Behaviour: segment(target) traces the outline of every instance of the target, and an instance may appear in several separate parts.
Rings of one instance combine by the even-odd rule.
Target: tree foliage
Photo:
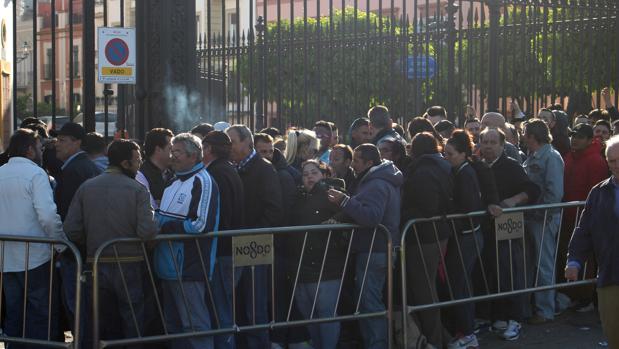
[[[392,107],[395,117],[403,113],[404,109],[413,110],[414,81],[418,85],[417,92],[420,96],[433,82],[415,81],[406,78],[406,57],[414,53],[436,55],[433,43],[414,45],[403,40],[406,36],[401,31],[407,27],[409,34],[413,32],[413,26],[402,26],[401,21],[350,8],[344,10],[335,10],[332,16],[322,17],[318,20],[313,18],[298,18],[293,21],[283,20],[279,23],[267,23],[264,38],[256,38],[250,63],[250,53],[243,55],[238,65],[245,96],[251,92],[255,99],[261,98],[263,92],[267,101],[277,103],[283,115],[295,120],[289,123],[306,125],[315,120],[323,118],[339,121],[344,127],[348,121],[365,114],[370,106],[381,103]]]
[[[252,95],[253,101],[263,100],[275,104],[285,120],[282,124],[307,125],[320,118],[335,120],[344,128],[353,119],[365,114],[369,106],[380,103],[389,106],[395,118],[410,119],[431,104],[445,104],[447,99],[447,71],[449,63],[455,65],[456,101],[458,109],[471,102],[465,97],[473,90],[486,96],[489,84],[489,24],[476,21],[473,27],[456,32],[454,61],[448,61],[447,26],[441,22],[435,29],[420,32],[420,28],[432,28],[426,23],[413,19],[413,24],[400,19],[348,8],[320,18],[298,18],[293,21],[285,20],[266,24],[263,36],[249,37],[250,44],[231,73],[229,96],[236,98],[236,74],[240,74],[242,96]],[[616,20],[609,17],[598,17],[594,20],[584,20],[589,14],[576,9],[523,6],[504,6],[500,19],[498,37],[499,95],[503,97],[517,97],[529,102],[541,96],[573,96],[579,93],[590,93],[610,85],[616,89],[617,63],[619,40]],[[432,56],[437,62],[437,72],[431,79],[408,79],[405,65],[406,57]]]

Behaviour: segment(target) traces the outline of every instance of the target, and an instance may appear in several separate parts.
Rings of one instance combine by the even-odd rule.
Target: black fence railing
[[[562,103],[570,115],[586,112],[601,105],[600,91],[607,86],[614,91],[619,86],[615,77],[619,71],[619,2],[604,0],[579,1],[443,0],[382,1],[377,4],[360,0],[338,4],[332,1],[326,9],[319,1],[305,0],[292,4],[281,2],[257,6],[256,13],[240,19],[247,24],[245,30],[227,31],[225,23],[198,37],[198,65],[209,99],[221,98],[219,110],[208,113],[224,113],[230,121],[238,122],[248,113],[255,129],[268,124],[280,127],[294,125],[307,126],[321,118],[335,121],[341,129],[346,129],[351,120],[364,114],[371,105],[381,103],[388,106],[397,120],[403,123],[422,113],[430,105],[440,104],[446,107],[452,120],[464,121],[466,105],[471,105],[480,113],[495,109],[511,117],[510,101],[515,98],[528,115],[551,103]],[[214,7],[206,9],[210,19],[220,15]],[[222,82],[215,85],[209,76]]]
[[[27,116],[51,115],[54,126],[56,115],[67,114],[73,119],[83,112],[85,128],[95,130],[94,114],[104,109],[95,102],[103,96],[103,89],[96,87],[95,28],[102,26],[136,27],[138,35],[137,86],[108,86],[118,98],[119,127],[139,138],[151,127],[170,127],[179,114],[187,114],[193,124],[199,120],[244,122],[255,128],[270,125],[285,128],[291,125],[308,126],[319,118],[332,120],[342,129],[347,129],[351,120],[365,114],[370,106],[380,103],[388,106],[397,122],[403,123],[420,114],[430,105],[440,104],[446,107],[450,118],[462,122],[469,104],[480,114],[489,110],[499,110],[509,118],[512,113],[510,102],[514,98],[528,115],[533,115],[541,107],[561,102],[570,116],[604,106],[601,90],[609,86],[615,106],[619,100],[619,2],[612,0],[435,0],[262,1],[247,10],[238,0],[232,7],[224,0],[206,1],[199,9],[182,2],[153,7],[142,1],[53,1],[32,1],[32,6],[13,1],[13,42],[30,42],[28,65],[14,62],[14,74],[31,74],[33,83],[19,87],[13,78],[14,126]],[[173,104],[178,100],[173,92],[186,91],[162,86],[185,85],[191,92],[185,99],[203,103],[195,108],[183,108]],[[163,26],[149,25],[166,19],[169,11],[175,14],[172,30],[159,32]],[[195,35],[195,16],[199,10],[203,33]],[[178,40],[186,44],[172,52],[163,49]],[[174,80],[185,65],[191,67],[185,77]],[[49,105],[42,103],[49,94]]]

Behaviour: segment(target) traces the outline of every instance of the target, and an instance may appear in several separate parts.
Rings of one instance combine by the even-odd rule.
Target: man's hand
[[[604,87],[601,92],[601,94],[603,98],[605,103],[605,107],[608,108],[612,107],[610,92],[608,87]]]
[[[506,208],[512,208],[516,206],[516,205],[515,201],[511,198],[506,198],[508,199],[503,200],[500,204],[501,207]]]
[[[493,217],[497,217],[501,215],[502,215],[503,211],[501,207],[497,205],[493,204],[489,205],[488,206],[488,211]]]
[[[328,200],[332,203],[336,204],[339,206],[346,196],[346,194],[342,192],[335,189],[329,189],[327,193],[328,195]]]
[[[567,266],[565,269],[565,275],[566,280],[571,281],[576,281],[578,278],[579,273],[579,269],[575,267],[571,266]]]

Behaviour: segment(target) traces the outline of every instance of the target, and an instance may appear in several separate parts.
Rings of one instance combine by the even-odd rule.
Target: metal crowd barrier
[[[388,333],[392,333],[392,243],[389,232],[382,226],[369,229],[347,224],[323,225],[223,231],[201,235],[161,235],[150,241],[135,239],[118,239],[107,242],[98,249],[92,261],[92,337],[95,348],[102,348],[179,341],[220,336],[259,334],[288,328],[339,322],[375,319],[385,319]],[[194,245],[199,254],[201,274],[199,282],[204,283],[205,297],[198,302],[189,300],[187,286],[178,273],[182,267],[174,258],[174,268],[177,276],[174,281],[182,298],[179,311],[187,313],[187,319],[192,320],[191,312],[197,309],[210,309],[211,329],[196,329],[193,323],[182,329],[172,330],[166,323],[169,318],[164,305],[166,294],[161,292],[162,283],[171,281],[160,281],[155,274],[152,249],[163,248],[172,252],[177,243],[183,243],[184,249]],[[215,238],[232,238],[232,277],[228,286],[232,293],[232,323],[226,327],[214,295],[218,286],[210,270],[208,251],[201,244],[207,241],[213,242]],[[102,266],[109,263],[116,266],[118,280],[117,297],[124,298],[129,308],[123,310],[130,315],[127,325],[135,327],[131,335],[124,334],[115,338],[106,338],[102,333],[102,308],[114,306],[101,297],[100,293],[105,283],[114,282],[109,279],[103,280],[100,274]],[[362,311],[362,299],[371,258],[379,252],[377,238],[382,235],[384,239],[385,267],[386,302],[384,310],[369,312]],[[303,284],[303,269],[309,265],[320,266],[314,293],[307,298],[312,307],[308,317],[300,315],[296,301]],[[333,312],[326,316],[317,316],[320,286],[327,282],[324,278],[325,272],[335,275],[332,268],[337,268],[337,290]],[[131,302],[130,287],[127,273],[139,266],[146,276],[142,283],[145,301],[142,309],[150,309],[150,317],[140,313],[141,306]],[[364,270],[363,275],[354,275],[362,284],[354,296],[351,309],[346,313],[340,305],[347,290],[343,284],[345,279],[350,278],[350,267],[355,266],[355,262],[362,263],[357,270]],[[261,316],[257,298],[259,292],[266,293],[269,301],[268,322],[256,318]],[[362,236],[369,237],[367,260],[354,253],[358,246],[352,243]],[[234,287],[239,271],[242,277],[251,278],[251,290],[241,287]],[[334,256],[333,251],[341,251],[341,265],[327,265],[326,261]],[[296,239],[301,251],[290,251],[285,243]],[[255,282],[267,274],[266,290],[260,289]],[[128,247],[140,253],[129,262],[126,256]],[[276,279],[284,273],[288,276],[286,285],[276,284]],[[244,322],[236,316],[245,309],[251,309]],[[238,292],[249,292],[250,297],[243,300]],[[391,336],[386,336],[387,345],[391,348]],[[148,330],[145,325],[146,321],[155,326]],[[314,261],[307,254],[313,250]],[[238,305],[243,301],[251,304]],[[291,294],[282,291],[285,287]]]
[[[71,242],[47,238],[6,235],[0,235],[0,300],[0,313],[7,307],[9,302],[13,303],[19,301],[21,310],[19,314],[11,313],[6,316],[19,316],[20,322],[18,329],[19,334],[15,335],[8,333],[6,318],[4,324],[4,333],[0,340],[6,344],[14,345],[56,348],[75,348],[81,336],[80,327],[81,290],[82,261],[79,251]],[[72,334],[73,342],[66,342],[58,318],[62,304],[60,300],[60,292],[58,271],[55,271],[59,248],[65,258],[75,258],[75,298]],[[40,293],[41,289],[31,289],[33,283],[38,282],[47,295],[44,303],[46,314],[38,314],[30,307],[36,307],[36,300],[32,300],[34,292]],[[9,253],[24,256],[23,271],[6,271],[5,258]],[[29,317],[36,316],[45,317],[46,327],[41,334],[41,328],[35,329],[27,327]],[[30,259],[48,252],[50,259],[42,264],[34,267],[30,266]],[[6,290],[10,287],[20,288],[21,299],[6,299]],[[39,318],[35,325],[44,326],[43,319]],[[73,287],[64,281],[63,287]]]
[[[405,225],[401,238],[400,254],[402,330],[402,344],[407,345],[407,323],[409,315],[474,302],[487,301],[532,293],[595,283],[595,278],[586,279],[586,264],[582,274],[582,281],[555,283],[559,240],[565,211],[569,212],[569,223],[577,224],[584,202],[568,202],[548,205],[541,205],[503,209],[503,214],[495,218],[485,211],[472,212],[465,214],[453,214],[440,217],[413,219]],[[550,283],[541,282],[542,273],[548,273],[548,261],[538,249],[543,248],[545,239],[555,239],[550,245],[554,256],[549,257],[552,261],[552,275]],[[440,230],[449,229],[448,239],[440,240]],[[453,277],[456,273],[463,274],[464,280]],[[426,288],[430,295],[417,292]],[[407,284],[411,279],[418,283],[412,285]],[[412,301],[409,296],[416,293]],[[455,269],[450,271],[447,265]],[[420,278],[425,282],[419,283]]]

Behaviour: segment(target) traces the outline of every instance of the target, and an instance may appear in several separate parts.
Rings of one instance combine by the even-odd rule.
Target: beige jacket
[[[110,168],[102,174],[83,183],[74,196],[64,223],[64,229],[68,237],[91,259],[99,247],[109,240],[121,238],[132,238],[151,239],[157,235],[158,229],[150,202],[148,190],[137,181],[125,175],[117,169]],[[123,243],[112,245],[104,251],[103,256],[114,257],[115,253],[113,246],[117,247],[118,255],[129,261],[142,256],[142,250],[139,244],[131,244]]]

